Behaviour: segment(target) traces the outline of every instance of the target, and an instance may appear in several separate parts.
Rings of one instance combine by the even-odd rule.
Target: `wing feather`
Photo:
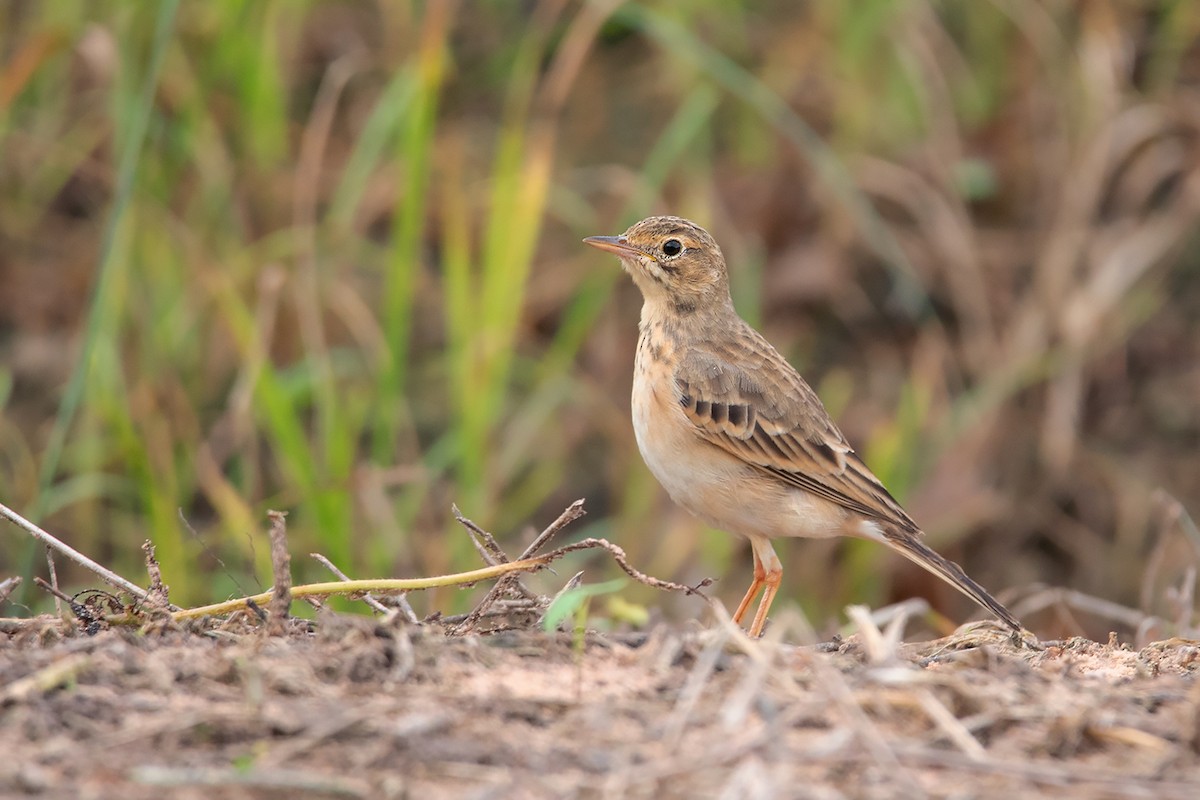
[[[780,480],[835,503],[864,517],[890,523],[916,534],[920,529],[849,446],[815,393],[777,351],[747,325],[739,334],[739,358],[736,364],[730,353],[717,348],[690,347],[674,373],[679,402],[686,416],[706,440]]]

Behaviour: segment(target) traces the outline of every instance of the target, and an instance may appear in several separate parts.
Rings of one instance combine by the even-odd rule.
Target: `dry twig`
[[[510,561],[507,556],[491,534],[463,515],[457,506],[452,504],[451,511],[456,521],[466,529],[477,552],[485,563],[489,565],[494,565]]]
[[[463,635],[472,631],[481,619],[490,612],[495,602],[507,594],[514,593],[530,600],[539,600],[537,596],[521,583],[517,574],[502,577],[480,602],[452,632],[456,635]],[[486,563],[509,563],[509,559],[492,535],[462,515],[456,505],[451,509],[457,521],[467,529],[477,550]],[[529,559],[569,523],[584,516],[583,498],[574,502],[553,522],[527,547],[518,560]]]
[[[150,581],[150,585],[146,599],[147,605],[153,608],[167,609],[169,605],[169,589],[163,581],[160,566],[156,558],[154,544],[149,540],[145,540],[142,546],[147,570]]]
[[[694,586],[690,586],[653,577],[641,572],[630,565],[623,549],[602,538],[589,538],[551,551],[541,558],[556,560],[569,553],[587,549],[603,549],[610,553],[617,565],[632,578],[641,584],[665,591],[678,592],[708,599],[700,590],[710,585],[713,581],[707,577]]]
[[[145,601],[147,594],[145,590],[80,553],[15,512],[0,502],[0,516],[19,527],[44,544],[99,576],[108,583],[131,594]]]
[[[56,586],[48,582],[39,576],[35,576],[33,580],[35,585],[51,594],[57,600],[65,602],[69,605],[74,602],[72,598],[64,593]]]
[[[48,572],[50,579],[50,584],[54,590],[55,612],[59,617],[63,617],[62,601],[59,595],[59,587],[56,568],[51,547],[47,545],[45,550]]]
[[[496,545],[494,557],[505,561],[477,570],[429,578],[365,580],[343,580],[293,586],[287,549],[285,513],[270,511],[269,515],[274,585],[271,591],[192,609],[178,609],[169,605],[174,622],[249,610],[262,615],[262,606],[269,605],[272,632],[282,632],[292,599],[349,595],[402,593],[444,586],[468,586],[483,580],[497,579],[540,570],[569,553],[587,549],[605,549],[623,570],[640,583],[664,590],[696,594],[712,581],[706,580],[692,587],[650,577],[632,567],[622,549],[602,539],[589,538],[541,555],[532,555],[510,562]],[[39,585],[69,603],[78,616],[84,609],[89,630],[104,623],[125,624],[141,622],[136,610],[122,612],[114,597],[107,595],[109,614],[93,613],[40,579],[35,579]],[[578,501],[567,508],[535,541],[526,552],[530,553],[548,541],[569,522],[583,515],[582,501]],[[153,605],[150,594],[97,564],[93,570],[121,588],[127,588],[137,597]],[[165,593],[151,547],[147,552],[147,563],[156,597],[165,603]],[[501,599],[494,586],[487,602],[466,617],[461,624],[466,626],[491,613],[490,607]],[[40,539],[58,541],[1,505],[5,516]],[[542,599],[534,595],[533,599],[521,598],[531,611],[541,608]],[[467,527],[478,534],[480,529],[471,522]],[[93,562],[79,555],[85,565]]]
[[[325,597],[339,595],[358,595],[365,592],[384,593],[408,592],[446,586],[470,586],[480,581],[497,578],[509,573],[537,571],[548,565],[552,559],[542,556],[522,561],[460,573],[426,578],[396,579],[367,579],[306,584],[291,587],[290,593],[293,599],[309,597]],[[176,611],[172,614],[177,621],[225,614],[258,606],[270,602],[274,592],[270,590],[256,595],[234,599],[205,606]]]
[[[536,553],[544,546],[560,531],[572,522],[585,516],[587,512],[583,509],[584,499],[580,498],[572,503],[540,534],[534,540],[521,554],[520,559],[528,558]]]
[[[290,568],[290,556],[287,546],[286,512],[270,510],[267,514],[271,524],[269,532],[274,583],[269,608],[269,631],[274,635],[280,635],[286,632],[286,622],[289,616],[292,580]]]
[[[17,588],[21,585],[22,579],[19,575],[0,581],[0,603],[3,603],[12,593]]]

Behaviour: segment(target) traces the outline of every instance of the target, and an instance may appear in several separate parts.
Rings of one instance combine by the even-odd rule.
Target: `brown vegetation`
[[[1,612],[0,697],[0,793],[54,796],[580,796],[595,797],[1196,796],[1200,708],[1196,677],[1200,480],[1200,15],[1194,3],[1075,1],[646,4],[597,2],[213,4],[0,3],[0,500],[119,574],[133,575],[144,539],[158,548],[150,603],[95,592],[82,620],[38,617],[99,580],[85,568],[54,559],[15,527],[0,523]],[[620,544],[631,566],[729,600],[748,582],[749,552],[670,506],[641,465],[629,430],[628,398],[638,298],[612,265],[578,243],[653,212],[681,213],[714,232],[732,265],[735,303],[811,381],[858,450],[944,551],[1006,603],[1046,645],[1021,649],[986,626],[954,630],[974,610],[935,580],[868,545],[794,541],[781,548],[787,580],[766,642],[749,642],[687,594],[597,583],[609,557],[467,593],[442,586],[396,609],[375,597],[377,619],[322,611],[309,621],[285,618],[281,577],[290,550],[251,534],[270,509],[286,509],[296,597],[340,567],[352,576],[446,576],[522,551],[526,527],[586,495],[592,517],[565,535]],[[850,602],[882,606],[908,598],[915,645],[900,646]],[[174,616],[223,598],[249,596],[274,566],[277,590],[231,616],[190,623]],[[560,589],[581,632],[534,632]],[[471,539],[455,526],[452,503],[497,536]]]

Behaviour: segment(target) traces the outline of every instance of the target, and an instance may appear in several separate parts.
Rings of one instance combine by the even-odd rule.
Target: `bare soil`
[[[337,797],[407,798],[710,797],[730,798],[845,797],[1200,797],[1200,644],[1190,641],[1162,641],[1138,651],[1081,639],[1023,647],[986,623],[944,639],[890,648],[875,635],[804,647],[748,640],[726,627],[657,628],[648,634],[551,634],[516,631],[450,638],[435,625],[416,627],[364,617],[328,615],[313,623],[294,620],[283,637],[255,629],[169,629],[158,633],[106,630],[92,636],[26,624],[0,650],[0,794],[90,798]]]

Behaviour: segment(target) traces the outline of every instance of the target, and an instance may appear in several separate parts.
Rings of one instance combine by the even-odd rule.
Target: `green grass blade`
[[[857,222],[867,242],[891,269],[897,298],[911,314],[928,305],[928,297],[906,255],[877,213],[857,190],[852,179],[834,152],[809,125],[763,82],[722,53],[707,45],[686,28],[663,14],[640,6],[627,5],[617,13],[639,28],[674,57],[693,66],[709,76],[733,96],[740,98],[780,131],[813,166],[819,176],[834,192]]]
[[[68,384],[44,453],[39,474],[39,493],[27,515],[36,523],[44,513],[44,494],[57,473],[68,431],[78,410],[87,383],[92,356],[111,311],[108,307],[110,287],[117,278],[115,273],[124,266],[112,258],[119,230],[131,198],[142,148],[151,115],[158,78],[171,35],[179,0],[164,0],[157,8],[157,19],[151,54],[140,91],[130,100],[121,117],[130,120],[124,136],[112,209],[105,227],[99,253],[99,268],[84,332],[81,352]]]

